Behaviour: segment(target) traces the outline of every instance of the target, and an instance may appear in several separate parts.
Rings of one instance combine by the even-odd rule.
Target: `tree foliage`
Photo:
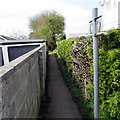
[[[53,50],[55,48],[56,44],[56,35],[58,35],[63,34],[63,33],[65,26],[64,17],[56,12],[55,11],[51,12],[50,11],[46,11],[41,14],[39,14],[30,19],[30,23],[29,24],[30,29],[33,31],[30,35],[30,38],[35,39],[35,38],[46,39],[47,41],[48,46],[49,50]]]

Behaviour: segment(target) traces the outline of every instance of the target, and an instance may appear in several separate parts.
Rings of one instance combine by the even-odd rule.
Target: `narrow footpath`
[[[48,97],[50,98],[50,102],[48,104],[48,108],[46,117],[49,118],[81,118],[81,116],[78,110],[77,106],[73,100],[73,99],[69,90],[64,81],[63,76],[58,65],[56,58],[54,54],[50,54],[49,56],[48,65],[48,75],[47,79],[48,77],[47,89]]]

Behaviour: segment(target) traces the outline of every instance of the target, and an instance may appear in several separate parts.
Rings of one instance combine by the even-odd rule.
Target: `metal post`
[[[92,14],[93,28],[93,49],[94,63],[94,118],[99,118],[99,73],[98,66],[99,68],[98,55],[98,37],[96,36],[97,30],[96,18],[98,17],[98,10],[99,9],[95,8],[92,10]]]
[[[8,52],[8,48],[5,44],[5,46],[2,46],[2,51],[4,61],[3,59],[4,62],[4,64],[5,66],[8,62],[9,64],[9,57]]]

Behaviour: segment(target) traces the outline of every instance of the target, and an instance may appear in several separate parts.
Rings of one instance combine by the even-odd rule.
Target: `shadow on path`
[[[61,72],[55,56],[54,54],[50,54],[48,60],[48,73],[47,80],[48,78],[47,83],[48,81],[47,86],[47,95],[50,100],[50,102],[48,104],[46,118],[81,118],[81,116],[78,110],[77,106],[74,102],[72,98],[71,94],[67,86],[64,81],[63,76]]]

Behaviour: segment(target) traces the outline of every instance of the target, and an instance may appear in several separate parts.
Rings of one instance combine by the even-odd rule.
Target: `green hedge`
[[[76,84],[72,75],[73,61],[73,59],[71,57],[72,47],[73,43],[77,40],[73,39],[67,39],[69,40],[65,40],[57,42],[57,47],[55,51],[53,52],[57,54],[57,56],[58,62],[63,73],[64,77],[65,80],[74,98],[79,105],[80,107],[79,109],[82,111],[81,113],[83,117],[89,117],[87,113],[88,113],[89,110],[87,111],[84,109],[82,107],[83,106],[89,109],[90,108],[87,105],[81,90],[80,90],[78,86],[76,86]]]
[[[120,49],[114,49],[106,51],[105,51],[101,49],[99,51],[99,83],[100,91],[99,89],[100,111],[100,116],[101,118],[118,119],[120,118]],[[87,87],[87,89],[89,89],[91,96],[91,100],[93,100],[93,84],[88,84]],[[89,107],[90,105],[92,110],[93,101],[91,101]],[[91,68],[91,75],[93,75],[93,68]],[[90,48],[89,50],[91,51]]]
[[[102,34],[100,38],[102,44],[100,45],[99,52],[99,85],[100,89],[99,93],[100,97],[99,96],[100,102],[100,114],[101,118],[116,119],[120,119],[120,30],[109,30],[107,35]],[[91,97],[92,101],[93,100],[93,84],[88,84],[87,86],[90,91]],[[87,52],[89,57],[93,58],[93,54],[91,54],[93,50],[91,46],[90,48],[88,45],[88,52]],[[93,77],[93,67],[92,67],[90,72]],[[92,102],[91,100],[90,106],[94,104]]]
[[[100,98],[100,117],[102,118],[115,119],[119,119],[120,117],[120,30],[112,30],[107,32],[109,33],[105,35],[103,33],[100,37],[99,59],[99,74]],[[78,91],[78,88],[77,83],[75,88],[75,83],[71,80],[72,76],[69,76],[68,79],[69,83],[70,83],[69,79],[70,80],[72,81],[70,85],[73,92],[77,99],[80,99],[81,96],[82,100],[81,102],[86,109],[87,107],[87,111],[88,115],[89,116],[93,117],[93,68],[91,64],[90,62],[90,64],[91,68],[89,72],[91,75],[92,80],[87,80],[88,85],[87,83],[86,89],[89,91],[90,97],[90,99],[84,99],[84,92],[82,95],[80,92],[80,88]],[[75,40],[71,39],[67,40],[61,41],[57,43],[57,53],[58,59],[60,59],[64,61],[62,65],[63,67],[64,65],[64,71],[66,68],[66,70],[69,74],[73,73],[69,71],[71,71],[73,66],[73,61],[70,55],[72,51],[72,45]],[[93,55],[91,43],[90,45],[89,42],[85,42],[83,43],[87,45],[86,46],[79,49],[80,42],[83,42],[83,39],[88,39],[84,37],[82,37],[78,39],[75,45],[77,46],[78,44],[78,52],[83,49],[84,52],[86,52],[85,55],[87,54],[90,59],[93,59]],[[78,60],[80,60],[79,57]],[[72,85],[73,83],[73,87]]]
[[[56,51],[57,51],[58,58],[64,60],[65,63],[68,68],[68,70],[72,69],[71,68],[72,61],[73,63],[71,56],[70,58],[70,54],[72,50],[72,44],[74,43],[75,39],[69,39],[67,40],[58,41],[57,43],[57,47]]]
[[[113,50],[104,51],[100,51],[100,53],[98,54],[100,54],[99,58],[100,62],[99,65],[100,63],[99,69],[100,67],[100,75],[99,79],[100,85],[100,101],[101,117],[104,118],[114,118],[112,119],[118,118],[116,119],[120,118],[120,49],[111,49]]]
[[[112,30],[108,31],[106,35],[104,34],[101,35],[102,44],[102,48],[105,50],[108,50],[116,48],[120,48],[120,30]]]

